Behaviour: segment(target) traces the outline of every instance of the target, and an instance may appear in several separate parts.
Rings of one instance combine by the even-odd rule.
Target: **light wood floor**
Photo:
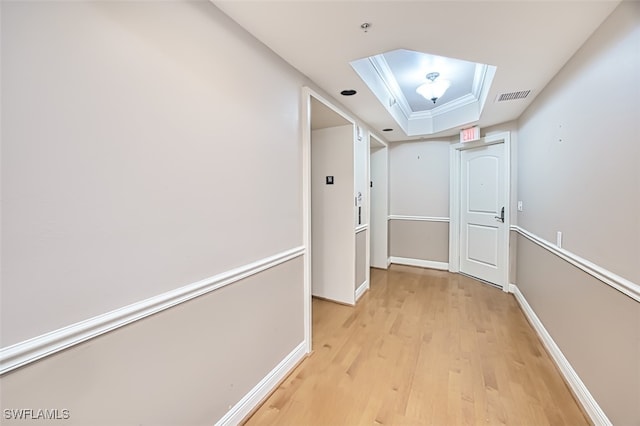
[[[249,419],[247,425],[469,425],[477,424],[502,425],[578,425],[589,424],[513,297],[497,289],[466,277],[445,272],[393,265],[389,271],[372,270],[371,287],[354,308],[313,299],[313,351]]]

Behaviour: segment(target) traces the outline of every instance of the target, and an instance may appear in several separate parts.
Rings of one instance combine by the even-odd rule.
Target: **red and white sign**
[[[460,131],[460,142],[462,143],[474,141],[480,139],[480,128],[477,126],[475,126],[470,128],[464,129]]]

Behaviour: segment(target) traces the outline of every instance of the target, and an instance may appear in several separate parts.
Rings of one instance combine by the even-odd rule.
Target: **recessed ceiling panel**
[[[443,104],[472,93],[472,90],[476,64],[471,62],[422,53],[403,49],[399,49],[382,54],[410,107],[413,112],[429,110]],[[426,74],[436,72],[440,74],[438,78],[449,80],[452,84],[442,97],[435,103],[424,98],[416,92],[416,88],[427,81]]]
[[[404,49],[398,49],[350,62],[353,68],[408,136],[429,135],[476,122],[480,117],[496,70],[494,66],[472,62]],[[418,90],[423,85],[426,91]]]

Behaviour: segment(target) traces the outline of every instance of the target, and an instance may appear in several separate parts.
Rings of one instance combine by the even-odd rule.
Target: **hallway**
[[[464,276],[433,270],[393,265],[388,271],[371,269],[371,287],[354,308],[317,299],[313,299],[313,353],[304,360],[248,421],[246,425],[363,425],[368,424],[403,425],[460,425],[464,424],[577,425],[588,423],[535,333],[525,318],[513,296]]]

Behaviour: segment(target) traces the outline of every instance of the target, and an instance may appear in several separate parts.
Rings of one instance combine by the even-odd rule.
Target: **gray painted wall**
[[[307,80],[208,2],[1,2],[2,76],[2,272],[1,343],[7,346],[189,284],[302,245],[300,89]],[[2,376],[2,408],[70,408],[72,424],[212,424],[303,341],[303,259],[298,259]]]
[[[394,143],[390,145],[389,155],[390,167],[390,215],[405,215],[443,217],[449,217],[449,148],[450,142],[446,140],[429,140],[431,141]]]
[[[635,425],[640,423],[640,325],[640,303],[630,298],[573,266],[523,237],[518,235],[518,270],[517,285],[532,308],[588,389],[614,425]]]
[[[524,203],[524,211],[518,214],[518,225],[553,243],[558,230],[564,233],[564,248],[636,283],[640,282],[640,147],[638,143],[640,115],[640,2],[623,2],[566,65],[519,120],[518,163],[518,196]],[[520,237],[518,241],[517,284],[544,325],[612,422],[621,425],[636,425],[640,423],[640,304]]]
[[[549,241],[556,242],[556,231],[563,231],[564,248],[634,282],[640,282],[640,160],[640,84],[638,78],[640,74],[640,3],[624,1],[620,6],[556,76],[519,120],[518,193],[524,204],[524,211],[518,214],[518,225]],[[594,95],[594,88],[601,92],[602,96]]]
[[[353,285],[355,277],[355,264],[356,260],[354,226],[354,147],[353,124],[343,126],[321,129],[312,131],[311,140],[311,190],[312,286],[312,295],[352,305],[355,300]],[[334,176],[334,184],[326,184],[326,176]]]
[[[269,270],[91,340],[1,377],[2,408],[68,409],[71,419],[48,421],[2,420],[3,425],[45,424],[122,426],[135,425],[212,425],[246,394],[304,339],[303,322],[303,261],[300,257]]]
[[[302,245],[300,110],[300,88],[306,79],[245,32],[208,2],[2,2],[2,345],[12,344]]]
[[[431,141],[397,143],[391,144],[389,152],[390,170],[390,215],[433,217],[449,217],[449,140],[429,140]],[[390,256],[442,262],[448,262],[448,224],[439,222],[393,220],[389,220],[389,240]]]
[[[449,223],[443,222],[409,221],[401,220],[390,220],[391,256],[438,262],[448,263],[449,249]]]

